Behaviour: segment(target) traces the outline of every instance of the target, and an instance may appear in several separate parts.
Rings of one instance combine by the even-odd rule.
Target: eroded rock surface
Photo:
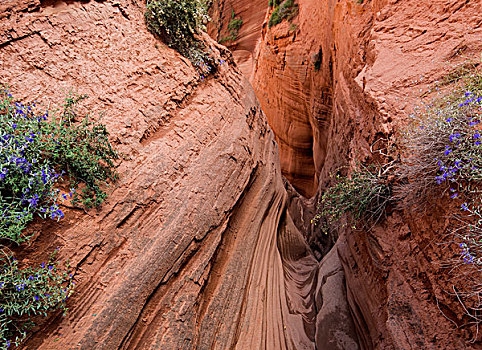
[[[341,173],[354,166],[356,161],[385,161],[386,141],[400,125],[407,122],[422,93],[451,70],[453,65],[480,56],[482,33],[479,2],[455,1],[362,1],[321,1],[299,0],[299,16],[290,23],[285,21],[264,33],[256,59],[253,85],[280,147],[281,170],[286,177],[304,196],[319,195],[331,181],[330,176],[342,167]],[[480,337],[474,327],[470,330],[462,325],[470,321],[454,296],[448,293],[442,254],[437,243],[444,226],[442,218],[449,214],[443,204],[439,204],[426,214],[412,213],[409,207],[390,213],[384,224],[368,232],[344,229],[337,247],[346,276],[347,296],[362,348],[393,349],[469,349],[478,347],[469,341]],[[323,236],[316,227],[306,231],[307,241],[316,242]]]
[[[290,23],[285,21],[269,30],[263,24],[267,0],[225,3],[228,19],[230,3],[244,20],[235,56],[244,72],[251,76],[259,101],[225,49],[211,42],[213,55],[226,61],[215,75],[202,82],[190,63],[145,30],[143,0],[76,1],[72,0],[7,0],[0,5],[0,78],[18,98],[42,102],[45,108],[72,90],[90,95],[83,110],[102,117],[123,157],[118,166],[120,180],[109,188],[109,200],[98,210],[68,209],[62,223],[46,225],[36,233],[32,242],[19,257],[34,264],[60,245],[62,261],[69,259],[75,270],[76,292],[69,302],[68,316],[55,315],[39,326],[24,345],[25,349],[198,349],[469,349],[478,347],[465,341],[472,336],[459,331],[465,320],[456,318],[458,305],[442,292],[433,260],[439,261],[433,239],[444,224],[438,220],[444,209],[429,218],[420,218],[408,211],[390,212],[386,221],[369,232],[344,229],[335,248],[328,253],[333,237],[326,237],[309,223],[317,198],[338,167],[374,158],[398,122],[404,121],[421,89],[438,79],[449,63],[463,61],[459,54],[472,55],[481,51],[480,3],[468,1],[363,1],[299,1],[299,15]],[[455,325],[442,316],[439,307],[455,318]],[[262,107],[274,132],[267,125]]]
[[[228,26],[232,18],[232,12],[234,11],[235,17],[243,21],[235,41],[224,42],[228,45],[239,68],[244,75],[249,79],[253,73],[255,52],[260,41],[262,29],[265,22],[268,5],[268,1],[264,0],[214,0],[210,9],[212,21],[208,24],[208,32],[215,40],[222,41],[229,33]]]
[[[76,291],[68,303],[69,313],[64,317],[54,317],[38,327],[23,347],[27,349],[315,349],[316,313],[314,298],[318,264],[287,212],[287,195],[281,175],[276,144],[251,87],[235,66],[228,52],[211,42],[213,54],[226,61],[214,76],[202,81],[190,63],[150,34],[144,26],[142,1],[112,1],[53,1],[25,2],[25,6],[7,6],[0,27],[0,62],[2,82],[9,84],[12,94],[25,100],[35,100],[46,109],[52,101],[60,101],[70,89],[90,96],[82,110],[102,118],[122,156],[118,169],[121,179],[110,187],[108,199],[99,210],[66,209],[66,218],[58,225],[52,223],[42,228],[22,256],[35,264],[59,246],[61,260],[69,259],[75,271]]]

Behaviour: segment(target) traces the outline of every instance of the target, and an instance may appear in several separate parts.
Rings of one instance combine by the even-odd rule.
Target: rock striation
[[[229,33],[228,26],[232,18],[233,10],[236,17],[242,19],[242,24],[239,30],[237,37],[234,41],[225,43],[233,53],[233,56],[240,70],[246,77],[250,78],[253,72],[254,64],[253,58],[261,39],[261,33],[266,17],[268,5],[268,1],[264,0],[213,0],[210,13],[212,19],[207,28],[208,32],[215,40],[220,41]]]
[[[334,255],[325,276],[320,276],[319,265],[287,210],[289,185],[281,177],[276,143],[251,87],[236,67],[228,50],[211,42],[211,49],[217,60],[226,61],[214,76],[202,80],[186,59],[167,47],[146,30],[143,17],[144,1],[59,1],[10,2],[2,4],[2,21],[0,25],[0,68],[2,82],[8,84],[12,93],[24,100],[36,100],[40,108],[48,108],[52,101],[60,101],[70,89],[90,96],[81,111],[102,118],[123,157],[117,167],[121,179],[110,187],[108,199],[100,209],[85,211],[79,208],[65,208],[66,218],[60,223],[38,227],[31,245],[19,253],[23,262],[35,264],[60,246],[60,258],[72,265],[77,286],[75,294],[68,302],[69,312],[65,317],[55,315],[39,325],[21,348],[30,349],[315,349],[315,341],[325,338],[317,329],[317,308],[324,309],[322,318],[351,320],[342,283],[342,267]],[[356,344],[353,323],[346,324],[346,339]],[[343,332],[334,324],[324,326],[324,334]],[[339,301],[344,309],[329,309],[329,298]],[[323,288],[331,290],[323,300],[320,294]]]
[[[342,166],[352,167],[356,161],[382,160],[386,139],[405,121],[421,91],[447,72],[450,66],[482,51],[480,5],[470,1],[442,0],[436,2],[408,0],[336,1],[298,0],[299,14],[291,21],[267,28],[267,0],[215,1],[211,34],[218,38],[233,10],[244,19],[232,53],[203,35],[218,62],[225,61],[213,76],[202,80],[188,61],[147,31],[143,19],[144,0],[5,0],[0,5],[0,82],[8,84],[13,95],[50,109],[71,90],[91,96],[80,111],[102,118],[123,158],[118,165],[120,179],[108,189],[109,198],[100,209],[64,208],[67,216],[60,224],[32,225],[33,243],[19,251],[19,259],[29,265],[42,261],[58,246],[61,259],[72,264],[77,287],[66,316],[54,315],[38,325],[21,348],[28,349],[382,349],[475,349],[480,344],[465,341],[475,335],[463,327],[466,321],[457,302],[444,294],[435,237],[443,228],[443,202],[425,217],[407,208],[390,209],[384,222],[368,231],[345,228],[336,235],[326,236],[310,223],[318,197],[330,182],[330,175]]]
[[[420,102],[420,94],[450,71],[454,65],[471,58],[480,59],[482,33],[479,3],[454,1],[324,1],[300,0],[298,17],[261,32],[262,37],[256,57],[252,83],[279,145],[282,173],[303,196],[314,196],[312,201],[300,201],[309,206],[332,181],[330,176],[343,167],[346,172],[358,161],[384,162],[388,138],[402,125],[408,122],[410,113]],[[449,296],[438,238],[444,229],[444,217],[449,213],[438,197],[438,204],[428,213],[415,213],[408,207],[390,211],[384,224],[367,232],[342,229],[336,248],[343,265],[349,305],[354,318],[362,349],[470,349],[477,346],[470,343],[470,339],[481,339],[476,330],[462,329],[469,320],[453,295]],[[318,242],[322,236],[317,228],[304,228],[307,242]]]

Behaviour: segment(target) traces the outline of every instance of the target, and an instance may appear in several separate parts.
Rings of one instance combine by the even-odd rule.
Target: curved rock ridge
[[[226,49],[211,42],[213,55],[226,61],[214,76],[202,81],[189,62],[147,32],[143,17],[144,1],[31,1],[6,6],[0,26],[0,77],[16,97],[36,101],[46,109],[52,101],[60,101],[70,89],[90,96],[81,111],[102,118],[123,157],[117,168],[121,178],[108,189],[109,197],[100,209],[86,211],[66,207],[66,218],[59,224],[49,224],[41,228],[21,257],[26,262],[37,263],[59,246],[61,260],[70,260],[77,285],[75,294],[68,302],[69,313],[64,317],[58,315],[41,324],[21,348],[28,349],[319,349],[318,344],[351,344],[356,348],[357,340],[346,300],[341,263],[334,254],[321,268],[293,222],[287,207],[288,195],[280,173],[277,146],[250,85],[238,70]]]
[[[281,171],[299,192],[307,197],[315,194],[311,201],[300,200],[301,205],[315,203],[317,198],[332,181],[331,176],[341,167],[354,168],[356,161],[384,161],[385,141],[401,126],[409,121],[409,115],[420,102],[420,95],[452,69],[454,65],[470,59],[479,60],[482,49],[482,22],[480,18],[480,2],[446,0],[436,1],[400,1],[378,0],[358,2],[349,0],[337,1],[299,0],[299,15],[290,23],[286,21],[262,33],[263,37],[255,61],[255,71],[252,80],[255,91],[280,147]],[[336,247],[345,273],[348,299],[362,349],[470,349],[480,347],[480,332],[466,326],[470,321],[456,298],[447,291],[446,274],[438,240],[444,228],[448,208],[439,203],[426,216],[411,212],[411,208],[390,211],[384,223],[367,232],[343,228]],[[313,250],[322,235],[315,226],[302,231]],[[479,343],[470,343],[475,338]]]

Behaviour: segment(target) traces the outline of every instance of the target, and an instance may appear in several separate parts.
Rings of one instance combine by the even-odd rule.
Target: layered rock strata
[[[323,332],[317,331],[317,311],[324,310],[319,319],[350,319],[343,286],[341,264],[335,258],[324,275],[287,210],[287,193],[281,175],[276,144],[251,87],[235,66],[230,55],[223,47],[210,43],[215,59],[225,61],[214,76],[202,81],[189,62],[149,33],[144,25],[142,1],[33,1],[2,3],[2,21],[0,25],[0,68],[2,82],[8,84],[12,93],[23,100],[36,100],[39,108],[53,107],[52,101],[59,101],[71,90],[91,96],[79,113],[88,112],[97,118],[101,115],[122,158],[118,165],[120,179],[108,189],[109,198],[98,211],[67,207],[65,220],[38,227],[31,245],[18,252],[23,263],[35,264],[45,259],[52,250],[60,246],[60,260],[70,260],[77,286],[75,293],[68,303],[69,312],[65,317],[54,315],[38,326],[21,348],[31,349],[316,349],[316,342],[331,342],[326,337],[339,332],[337,324],[325,325]],[[347,322],[345,338],[355,345],[354,328]],[[330,298],[342,305],[344,311],[329,309]],[[326,287],[317,288],[320,279]]]
[[[409,114],[419,104],[422,93],[442,79],[455,65],[471,59],[480,60],[482,32],[479,3],[463,1],[321,1],[299,0],[299,16],[263,32],[255,62],[253,85],[279,145],[282,172],[300,193],[306,196],[316,195],[313,200],[333,181],[331,175],[337,172],[346,173],[358,162],[387,162],[387,140],[396,130],[409,121]],[[440,198],[435,198],[436,205],[427,213],[414,213],[409,206],[397,211],[389,210],[387,221],[367,232],[342,229],[337,248],[344,267],[349,304],[355,319],[361,346],[368,349],[469,349],[476,346],[469,341],[480,338],[475,327],[467,327],[471,321],[453,293],[452,286],[447,280],[448,271],[442,268],[445,258],[439,240],[447,228],[444,217],[449,215],[448,208]],[[316,226],[303,231],[313,249],[323,235]]]
[[[18,98],[40,101],[45,108],[71,90],[90,95],[83,110],[102,117],[123,157],[118,166],[120,181],[109,188],[109,198],[100,210],[66,209],[66,219],[58,225],[33,226],[34,240],[18,257],[25,263],[41,262],[59,245],[61,260],[71,260],[77,285],[68,316],[54,315],[36,328],[23,347],[27,349],[288,349],[470,349],[478,346],[465,341],[476,335],[464,326],[467,321],[459,304],[443,290],[441,260],[434,237],[444,229],[442,205],[425,217],[412,213],[410,208],[388,211],[388,219],[370,231],[343,229],[335,248],[329,252],[334,236],[327,237],[309,223],[317,197],[330,181],[330,175],[341,166],[353,166],[355,161],[384,160],[384,140],[394,132],[396,124],[405,122],[422,89],[432,84],[455,64],[481,52],[480,6],[476,2],[443,0],[437,2],[415,1],[300,1],[298,17],[269,29],[259,23],[265,12],[248,15],[235,9],[252,33],[261,28],[259,50],[253,49],[255,35],[249,36],[249,56],[254,52],[253,81],[261,106],[227,50],[211,42],[213,55],[225,61],[214,77],[201,81],[191,64],[146,31],[143,21],[143,0],[104,1],[8,0],[0,4],[0,78]],[[242,6],[262,9],[265,4],[242,2]],[[243,69],[250,74],[249,59],[241,60]],[[275,134],[269,129],[262,107]],[[284,183],[281,173],[291,182]]]

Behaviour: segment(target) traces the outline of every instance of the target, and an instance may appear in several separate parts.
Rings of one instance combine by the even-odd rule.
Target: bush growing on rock
[[[268,24],[270,28],[280,23],[284,19],[291,20],[298,12],[298,5],[294,3],[294,0],[286,0],[281,3],[277,1],[270,3],[270,7],[275,7],[270,17]]]
[[[440,80],[435,89],[440,95],[422,108],[416,108],[408,124],[397,137],[397,155],[387,152],[388,159],[396,158],[383,167],[383,171],[364,168],[355,169],[349,176],[336,176],[336,183],[323,193],[313,223],[336,228],[344,213],[348,212],[355,222],[374,223],[382,216],[389,201],[404,211],[418,211],[417,215],[436,213],[439,209],[434,200],[441,200],[446,204],[443,229],[434,239],[444,269],[447,292],[459,302],[467,320],[467,325],[475,327],[477,332],[482,322],[481,309],[482,239],[482,76],[479,63],[463,64]],[[389,187],[385,175],[389,173],[390,182],[394,184]],[[393,196],[389,188],[393,187]]]
[[[349,212],[356,223],[362,220],[366,223],[375,223],[380,219],[384,212],[390,197],[390,189],[380,171],[376,171],[376,169],[361,166],[348,176],[337,175],[335,184],[327,189],[323,194],[317,212],[313,221],[317,223],[321,217],[325,218],[330,225],[340,220],[343,214]]]
[[[463,259],[478,266],[482,271],[482,200],[481,196],[482,166],[482,76],[475,65],[472,70],[458,77],[462,84],[447,95],[437,99],[423,109],[417,110],[412,116],[411,123],[402,134],[400,143],[406,154],[398,170],[398,176],[402,181],[396,192],[399,199],[405,199],[410,206],[424,207],[427,197],[435,192],[447,193],[450,198],[458,203],[461,212],[456,215],[466,219],[459,220],[454,231],[459,239]],[[459,229],[465,221],[465,229]]]
[[[197,39],[196,36],[200,31],[205,29],[205,24],[208,20],[207,9],[206,4],[201,0],[151,0],[147,2],[145,17],[148,29],[153,33],[161,37],[169,47],[176,49],[180,54],[189,59],[196,68],[202,74],[209,74],[214,68],[214,62],[208,53],[204,43]]]
[[[439,247],[446,247],[448,255],[444,253],[444,266],[449,268],[446,279],[452,283],[448,292],[455,295],[472,324],[478,327],[482,322],[480,315],[480,278],[482,270],[482,76],[480,72],[480,63],[461,65],[455,70],[444,77],[435,89],[440,95],[422,108],[416,108],[411,117],[409,125],[404,128],[397,139],[397,144],[400,154],[390,175],[394,180],[394,195],[392,196],[380,171],[376,172],[365,168],[357,169],[347,177],[337,176],[337,182],[322,195],[319,208],[313,220],[314,224],[327,222],[332,225],[337,223],[345,212],[349,212],[354,221],[375,222],[382,216],[389,199],[402,208],[421,213],[434,203],[434,198],[444,198],[455,203],[449,207],[447,219],[447,229],[439,233]],[[386,165],[384,173],[393,168],[392,163]]]
[[[228,27],[229,35],[225,37],[221,38],[219,42],[222,43],[230,41],[234,41],[237,39],[239,31],[243,23],[243,22],[242,18],[236,18],[236,16],[234,10],[232,10],[231,19],[232,20],[228,23]]]
[[[446,252],[444,256],[444,265],[447,269],[447,278],[451,284],[447,291],[457,299],[469,320],[469,324],[478,328],[482,322],[480,311],[482,260],[482,92],[482,76],[479,63],[461,65],[456,69],[445,76],[437,86],[436,90],[449,90],[445,93],[439,91],[440,96],[423,108],[419,108],[411,116],[411,122],[401,135],[399,143],[402,150],[402,160],[396,172],[399,184],[395,189],[395,199],[402,202],[405,207],[423,209],[433,202],[433,197],[444,198],[448,203],[449,209],[446,223],[447,229],[440,233],[440,245]]]
[[[36,104],[23,104],[14,100],[7,90],[0,90],[0,283],[0,348],[7,349],[11,342],[17,343],[24,338],[28,323],[26,317],[41,314],[45,315],[49,309],[65,309],[65,300],[72,292],[73,283],[67,273],[60,271],[56,263],[41,264],[40,268],[20,267],[7,245],[19,244],[29,239],[30,235],[25,232],[27,226],[36,216],[45,219],[60,220],[65,216],[60,207],[64,201],[78,202],[87,207],[100,205],[107,195],[102,189],[108,179],[115,180],[117,176],[113,165],[117,155],[108,140],[108,134],[104,125],[91,121],[87,116],[81,121],[76,120],[76,104],[86,96],[70,95],[66,100],[63,110],[58,116],[36,111]],[[70,192],[61,189],[66,187],[71,187]],[[65,182],[68,177],[70,184]],[[81,187],[82,191],[74,189]]]
[[[5,90],[0,97],[0,114],[2,121],[0,128],[0,239],[7,239],[16,243],[24,242],[22,231],[35,215],[57,219],[64,218],[59,203],[70,198],[75,202],[79,201],[88,207],[101,204],[105,197],[105,193],[100,187],[107,179],[116,179],[113,161],[117,156],[108,140],[108,133],[102,124],[94,123],[87,117],[81,122],[75,122],[75,105],[83,96],[69,97],[66,101],[63,112],[59,118],[49,118],[48,112],[38,113],[34,112],[35,105],[25,105],[15,101]],[[54,186],[62,179],[62,175],[70,177],[72,187],[83,186],[82,191],[64,192]]]
[[[61,271],[55,262],[51,261],[47,264],[43,263],[37,267],[20,268],[18,262],[9,255],[2,252],[3,256],[0,257],[0,349],[6,349],[13,344],[18,345],[25,337],[29,326],[33,325],[32,317],[36,315],[47,316],[47,312],[55,309],[66,311],[65,301],[72,294],[74,285],[72,278],[66,271]]]

